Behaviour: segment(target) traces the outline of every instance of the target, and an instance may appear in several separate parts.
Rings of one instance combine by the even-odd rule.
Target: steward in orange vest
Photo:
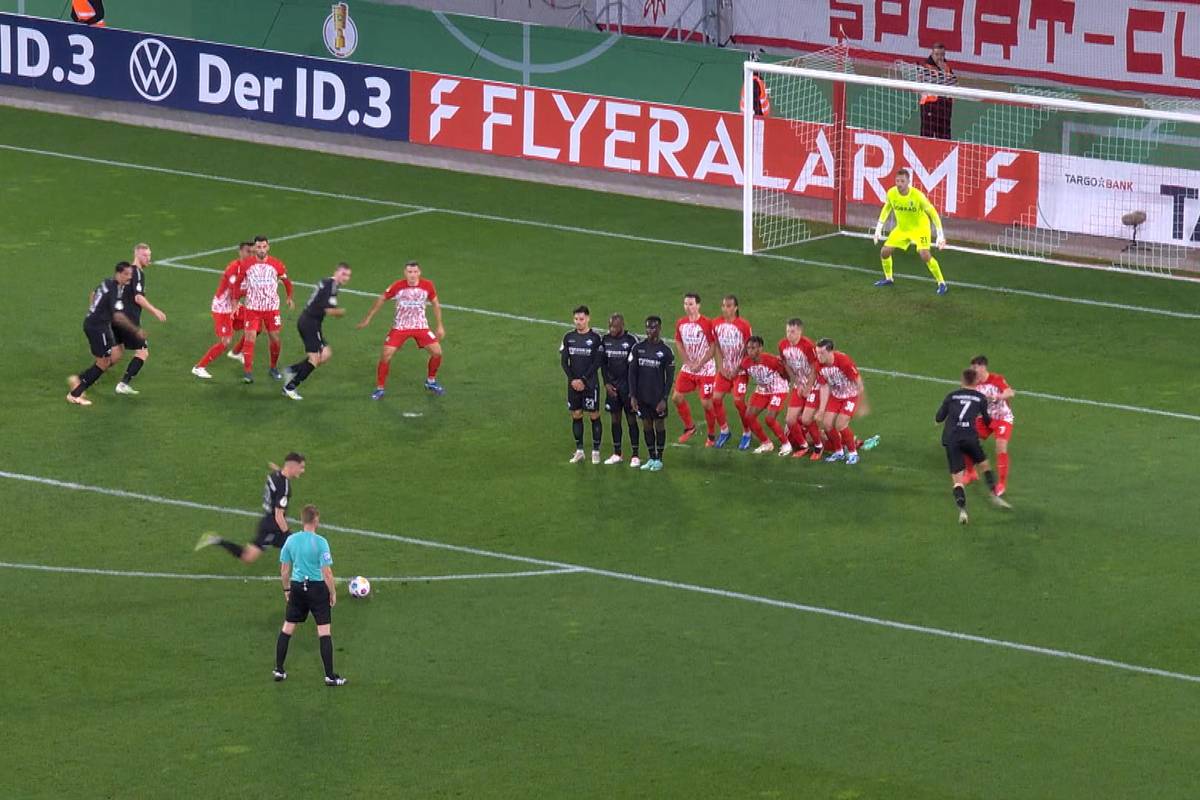
[[[71,19],[76,22],[88,25],[93,25],[101,27],[105,26],[104,17],[104,9],[102,0],[72,0]]]

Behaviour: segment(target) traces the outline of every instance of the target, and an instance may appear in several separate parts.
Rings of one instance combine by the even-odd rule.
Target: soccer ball
[[[369,595],[371,588],[369,580],[362,576],[357,576],[349,582],[349,592],[352,597],[359,598],[364,598]]]

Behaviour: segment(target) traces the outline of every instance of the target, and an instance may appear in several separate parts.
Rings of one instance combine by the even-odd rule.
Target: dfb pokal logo
[[[169,96],[176,86],[178,72],[175,58],[169,47],[159,39],[144,39],[135,46],[130,57],[130,77],[134,88],[144,98],[152,102],[158,102]]]
[[[358,44],[358,32],[356,24],[350,15],[348,4],[343,1],[332,5],[331,13],[326,19],[322,30],[323,40],[328,51],[337,58],[347,58],[353,54]]]

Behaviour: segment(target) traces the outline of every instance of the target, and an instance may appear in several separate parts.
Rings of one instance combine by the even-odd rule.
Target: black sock
[[[139,357],[135,356],[131,360],[126,370],[122,380],[125,383],[130,383],[137,375],[145,362]]]
[[[984,476],[986,483],[990,490],[994,492],[996,485],[996,480],[993,471],[989,469],[990,470],[985,471]]]
[[[629,437],[631,448],[632,456],[637,458],[639,451],[639,433],[636,416],[630,413],[626,418],[629,430]]]
[[[666,441],[665,422],[661,420],[656,422],[655,436],[656,440],[657,460],[662,461]]]
[[[325,671],[326,677],[332,678],[335,674],[333,670],[333,648],[331,636],[320,636],[319,639],[320,652]]]
[[[70,393],[77,398],[103,375],[104,370],[94,364],[93,364],[79,375],[80,384]]]
[[[965,510],[966,506],[966,498],[964,486],[956,485],[953,489],[954,496],[956,505],[961,509]]]
[[[216,544],[229,552],[236,558],[241,559],[245,547],[221,538]]]
[[[643,430],[649,460],[653,460],[656,458],[654,430],[651,423],[648,420]]]
[[[283,672],[286,658],[290,641],[291,635],[281,631],[278,636],[276,648],[276,670]]]
[[[584,430],[582,417],[578,419],[573,419],[572,423],[573,433],[577,450],[583,450],[583,432]]]
[[[287,389],[293,390],[308,377],[309,377],[315,368],[307,359],[288,368],[293,376],[286,386]]]
[[[612,431],[613,450],[615,455],[622,455],[622,446],[623,430],[620,413],[612,416],[612,423],[611,427]]]
[[[591,426],[593,451],[597,452],[601,449],[603,428],[602,430],[602,423],[599,417],[591,420]]]

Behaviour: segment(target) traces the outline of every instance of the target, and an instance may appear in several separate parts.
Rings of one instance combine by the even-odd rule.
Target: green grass
[[[949,280],[1043,292],[1055,300],[958,287],[936,299],[927,280],[874,291],[868,274],[437,212],[276,244],[295,279],[312,283],[343,258],[355,267],[350,289],[378,293],[411,257],[420,258],[446,304],[565,321],[573,305],[674,318],[683,291],[699,290],[711,310],[720,293],[737,291],[748,320],[772,338],[794,314],[870,368],[949,378],[980,350],[1022,390],[1181,413],[1188,419],[1018,396],[1009,515],[993,511],[971,490],[972,526],[958,529],[933,415],[945,385],[868,373],[873,412],[855,427],[884,441],[857,469],[670,447],[662,474],[565,464],[572,446],[556,350],[562,327],[448,309],[443,398],[422,393],[423,359],[410,349],[398,354],[385,402],[368,400],[384,324],[353,330],[370,298],[347,295],[348,316],[325,325],[336,355],[289,404],[267,378],[245,387],[226,358],[206,385],[187,374],[212,339],[208,305],[216,275],[154,266],[147,293],[170,316],[166,325],[147,320],[153,348],[135,399],[112,396],[113,375],[96,386],[90,410],[66,405],[62,378],[88,362],[79,326],[86,294],[135,241],[149,239],[159,260],[213,248],[262,231],[275,237],[380,217],[403,209],[0,149],[4,176],[0,247],[13,300],[0,322],[7,348],[0,470],[253,511],[267,461],[299,448],[311,459],[293,501],[319,504],[328,523],[775,599],[1197,675],[1194,593],[1197,415],[1193,320],[1064,301],[1071,297],[1196,314],[1200,286],[953,254],[941,259]],[[334,615],[338,668],[353,681],[342,691],[323,689],[311,623],[294,640],[286,684],[269,682],[281,597],[271,582],[146,579],[5,569],[4,792],[11,797],[256,797],[301,785],[385,796],[608,796],[868,798],[1194,797],[1200,684],[589,572],[491,580],[379,582],[369,602],[341,601]],[[0,143],[429,206],[734,249],[739,221],[732,213],[2,110]],[[190,552],[203,529],[249,539],[254,519],[0,478],[5,562],[184,573],[270,576],[273,557],[246,569],[218,551]],[[338,575],[427,576],[537,569],[519,562],[331,531]],[[799,260],[873,267],[869,243],[830,239],[786,252]],[[299,342],[288,319],[283,363],[296,359]],[[217,270],[226,253],[188,260]],[[920,274],[915,259],[898,258],[898,270]]]

